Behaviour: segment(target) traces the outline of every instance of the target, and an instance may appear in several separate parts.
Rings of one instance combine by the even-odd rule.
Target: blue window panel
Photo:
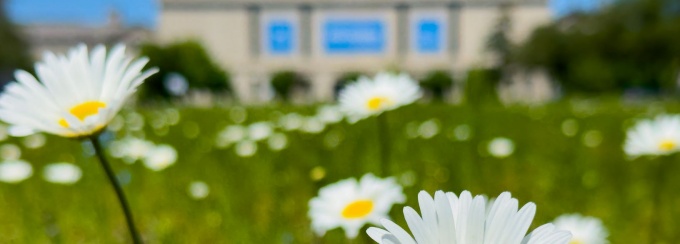
[[[386,30],[384,22],[380,20],[365,20],[339,19],[334,20],[327,20],[323,26],[323,33],[325,42],[323,45],[326,53],[335,54],[371,54],[382,53],[385,51],[386,39]]]
[[[287,21],[271,21],[268,25],[268,38],[267,42],[268,49],[271,54],[292,54],[294,47],[294,31],[291,22]]]
[[[441,51],[442,47],[442,37],[441,24],[436,20],[420,20],[417,24],[417,31],[416,44],[418,52],[425,53],[437,53]]]

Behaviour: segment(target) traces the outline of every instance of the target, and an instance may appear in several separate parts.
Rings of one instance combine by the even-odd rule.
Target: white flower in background
[[[282,150],[286,148],[288,143],[288,140],[286,135],[282,133],[273,133],[268,139],[268,145],[270,149],[274,151],[278,151]]]
[[[624,150],[627,155],[635,157],[645,155],[665,155],[674,153],[680,150],[680,115],[661,115],[652,120],[643,120],[639,122],[632,128],[628,130],[624,146]]]
[[[46,181],[53,183],[70,185],[75,183],[81,179],[82,173],[81,169],[73,164],[67,163],[56,163],[45,166],[43,173],[43,176]]]
[[[303,116],[300,115],[296,113],[290,113],[285,115],[281,116],[278,123],[280,127],[287,131],[291,131],[300,129],[301,128],[304,121],[303,120]]]
[[[607,240],[608,232],[600,219],[592,217],[588,217],[577,214],[566,214],[560,216],[553,221],[553,224],[559,229],[570,231],[572,233],[573,237],[569,244],[606,244],[610,242]]]
[[[248,116],[247,110],[244,107],[240,106],[234,106],[230,109],[229,114],[229,116],[232,121],[238,124],[244,123]]]
[[[273,128],[271,124],[266,122],[259,122],[251,124],[248,127],[248,135],[249,139],[256,141],[260,141],[268,138],[273,132]]]
[[[603,137],[601,132],[597,130],[589,130],[583,134],[582,141],[583,144],[588,147],[593,148],[597,147],[598,146],[602,143]]]
[[[233,143],[246,139],[248,136],[248,130],[246,127],[239,125],[228,125],[225,129],[218,133],[216,141],[216,146],[221,147],[219,148],[224,148],[228,146]]]
[[[316,117],[321,121],[325,123],[331,124],[341,122],[344,117],[339,107],[334,105],[325,105],[318,108],[317,111]]]
[[[147,156],[149,152],[155,148],[154,143],[141,139],[132,137],[128,137],[121,140],[113,142],[110,147],[112,156],[119,158],[121,158],[126,162],[130,164],[142,159]]]
[[[237,143],[234,149],[236,154],[241,157],[250,157],[254,155],[257,151],[258,147],[257,143],[254,141],[248,140],[244,140],[242,141]]]
[[[120,115],[120,114],[116,116],[109,122],[108,129],[115,132],[119,131],[124,128],[125,122],[125,121],[122,115]]]
[[[40,133],[37,133],[23,138],[22,142],[25,147],[31,149],[36,149],[41,147],[45,145],[46,141],[46,136]]]
[[[172,146],[166,145],[159,145],[150,150],[144,158],[144,165],[148,168],[154,171],[159,171],[164,169],[172,165],[176,162],[178,156],[176,150]]]
[[[144,116],[136,112],[132,112],[126,115],[126,128],[130,131],[138,131],[142,130],[145,124],[145,121]]]
[[[405,202],[405,198],[401,186],[397,184],[395,178],[380,179],[371,174],[365,174],[359,182],[355,178],[346,179],[324,187],[320,189],[318,196],[310,200],[309,205],[310,209],[308,214],[312,221],[312,228],[319,235],[323,235],[329,230],[341,227],[344,229],[345,233],[348,238],[355,238],[358,234],[360,229],[367,223],[372,223],[377,224],[382,218],[387,218],[392,205]]]
[[[452,132],[453,139],[457,140],[458,141],[465,141],[469,140],[472,136],[472,130],[470,126],[466,124],[464,124],[456,126]]]
[[[561,129],[563,134],[568,137],[572,137],[576,135],[578,132],[578,124],[577,120],[573,119],[566,119],[561,125]]]
[[[309,117],[304,120],[303,126],[299,129],[303,132],[312,134],[316,134],[321,132],[326,128],[326,124],[319,119],[315,117]]]
[[[17,183],[23,181],[32,176],[33,170],[31,165],[25,161],[21,160],[8,160],[0,163],[0,181],[10,183]]]
[[[397,74],[383,72],[378,74],[372,79],[365,77],[361,77],[354,83],[348,85],[339,93],[339,106],[351,122],[355,122],[364,118],[382,113],[414,102],[422,96],[418,83],[405,73]]]
[[[200,181],[193,181],[195,182],[191,182],[188,188],[188,192],[191,197],[195,199],[202,199],[206,198],[209,194],[210,190],[208,185],[204,182]]]
[[[421,138],[425,139],[429,139],[435,136],[439,133],[440,129],[439,122],[435,119],[432,119],[422,122],[418,128],[418,133]]]
[[[488,145],[488,152],[493,156],[497,158],[504,158],[509,156],[513,154],[515,147],[513,141],[507,138],[501,137],[497,137],[490,141]]]
[[[0,157],[4,160],[18,160],[21,156],[22,153],[20,148],[17,145],[13,144],[5,144],[1,146],[0,147]]]
[[[518,210],[518,200],[511,197],[511,193],[505,192],[490,204],[485,196],[479,195],[473,197],[470,192],[464,191],[458,196],[450,192],[436,191],[434,199],[425,191],[421,191],[418,196],[421,214],[420,215],[411,207],[404,207],[404,216],[413,236],[390,220],[385,219],[381,220],[384,229],[372,227],[367,230],[368,235],[376,242],[386,244],[449,244],[453,243],[468,244],[499,244],[568,244],[571,237],[570,232],[557,230],[551,223],[539,227],[530,234],[525,236],[532,222],[536,208],[535,204],[530,202],[526,204]]]
[[[69,51],[67,55],[56,55],[50,52],[46,53],[43,62],[38,62],[35,67],[38,79],[22,69],[15,72],[16,82],[7,84],[0,98],[0,119],[11,125],[10,134],[17,136],[25,136],[41,131],[65,137],[81,137],[93,135],[103,129],[116,114],[144,79],[157,72],[157,68],[141,72],[149,59],[143,58],[134,61],[125,55],[125,46],[121,45],[114,46],[107,57],[106,48],[102,45],[95,47],[90,54],[85,44],[81,44]]]

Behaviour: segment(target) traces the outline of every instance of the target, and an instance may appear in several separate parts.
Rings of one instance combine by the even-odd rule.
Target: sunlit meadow
[[[599,218],[608,230],[610,243],[648,243],[652,218],[653,190],[658,178],[657,161],[668,161],[659,210],[663,217],[657,235],[671,243],[680,240],[680,234],[675,229],[680,211],[676,206],[680,199],[675,192],[680,184],[680,179],[675,177],[677,156],[627,158],[622,150],[626,131],[640,119],[652,118],[657,114],[679,112],[680,106],[673,102],[635,104],[603,99],[599,100],[569,100],[537,107],[463,106],[418,103],[386,113],[390,137],[391,175],[382,175],[375,116],[353,124],[333,118],[331,111],[322,116],[317,106],[283,106],[194,108],[177,106],[141,107],[121,112],[109,125],[109,130],[101,135],[113,168],[127,195],[142,236],[149,243],[347,243],[344,232],[337,228],[320,237],[314,234],[308,214],[308,203],[323,186],[351,177],[357,178],[367,173],[394,177],[404,189],[407,203],[395,205],[389,214],[398,225],[406,226],[401,209],[406,206],[418,207],[417,193],[423,189],[431,193],[440,190],[495,196],[509,190],[520,203],[535,202],[538,208],[531,230],[564,214],[575,213]],[[2,137],[0,155],[6,162],[21,159],[33,166],[29,177],[21,182],[0,182],[0,236],[12,243],[125,243],[129,238],[120,209],[89,143],[42,134],[23,138]],[[124,149],[125,140],[142,139],[135,148],[164,146],[174,148],[177,154],[163,153],[151,160]],[[82,169],[82,178],[71,171],[64,180],[50,178],[45,168],[52,163],[71,163]],[[243,132],[225,132],[229,126],[240,125],[244,127],[263,121],[270,127]],[[373,243],[365,233],[367,224],[353,243]]]

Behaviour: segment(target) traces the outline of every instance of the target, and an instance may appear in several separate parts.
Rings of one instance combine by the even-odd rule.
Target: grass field
[[[538,207],[533,227],[548,222],[563,213],[580,213],[601,218],[610,231],[610,243],[647,243],[652,210],[652,185],[657,181],[657,165],[663,161],[667,178],[662,199],[663,228],[656,231],[666,243],[680,243],[679,221],[680,215],[680,185],[678,157],[626,159],[622,149],[626,129],[638,118],[646,118],[662,112],[680,112],[680,104],[669,102],[634,104],[580,100],[552,104],[540,107],[481,107],[426,104],[411,105],[388,114],[392,163],[390,172],[406,187],[407,205],[417,206],[416,193],[422,189],[432,192],[439,189],[456,192],[468,189],[474,194],[496,196],[503,191],[510,191],[523,204],[532,200]],[[210,109],[179,108],[181,119],[175,126],[154,128],[153,123],[166,108],[141,108],[136,111],[144,116],[146,122],[141,132],[130,132],[135,136],[174,146],[180,155],[176,164],[160,172],[150,171],[140,163],[128,164],[112,158],[113,165],[123,182],[139,227],[148,243],[349,243],[340,229],[330,232],[324,237],[313,237],[307,215],[308,200],[315,196],[320,187],[348,177],[359,177],[368,172],[380,174],[379,151],[375,117],[354,124],[342,123],[330,125],[320,134],[288,132],[288,148],[274,153],[262,143],[254,156],[247,158],[237,156],[232,147],[222,149],[215,147],[217,133],[231,123],[235,114],[242,116],[241,110],[227,107]],[[35,176],[17,184],[0,183],[0,236],[9,243],[124,243],[128,237],[124,221],[112,190],[88,145],[77,141],[48,136],[45,146],[35,149],[25,149],[20,139],[9,139],[2,143],[13,143],[22,146],[22,158],[32,163]],[[43,165],[59,161],[75,163],[83,169],[83,178],[74,185],[58,185],[44,181],[41,176]],[[271,121],[288,112],[312,115],[315,107],[248,107],[246,122]],[[487,150],[488,142],[497,137],[507,137],[515,143],[514,153],[506,158],[492,157]],[[210,188],[210,195],[204,199],[192,199],[186,191],[192,181],[204,181]],[[428,120],[439,126],[439,133],[428,139],[417,137],[417,126]],[[402,205],[396,205],[391,216],[403,226]],[[372,243],[365,234],[353,243]],[[122,130],[112,137],[121,138],[129,132]]]

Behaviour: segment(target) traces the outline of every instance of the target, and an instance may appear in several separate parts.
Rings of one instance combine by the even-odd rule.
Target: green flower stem
[[[388,177],[391,172],[391,157],[390,159],[391,154],[389,128],[387,117],[387,112],[384,112],[376,117],[380,149],[380,158],[381,172],[384,177]]]
[[[669,166],[673,163],[673,157],[669,156],[663,156],[656,162],[656,171],[652,177],[654,177],[653,182],[653,187],[652,191],[653,191],[651,222],[649,234],[650,234],[649,239],[652,244],[657,242],[663,234],[662,227],[664,212],[661,208],[663,207],[662,199],[661,199],[664,193],[664,186],[666,183],[666,171],[669,170]]]
[[[114,189],[122,209],[126,218],[127,225],[134,244],[139,244],[143,243],[141,238],[135,226],[133,216],[126,198],[125,197],[123,190],[118,182],[114,173],[104,154],[101,144],[96,135],[89,138],[93,146],[100,163],[106,173],[108,179]]]

